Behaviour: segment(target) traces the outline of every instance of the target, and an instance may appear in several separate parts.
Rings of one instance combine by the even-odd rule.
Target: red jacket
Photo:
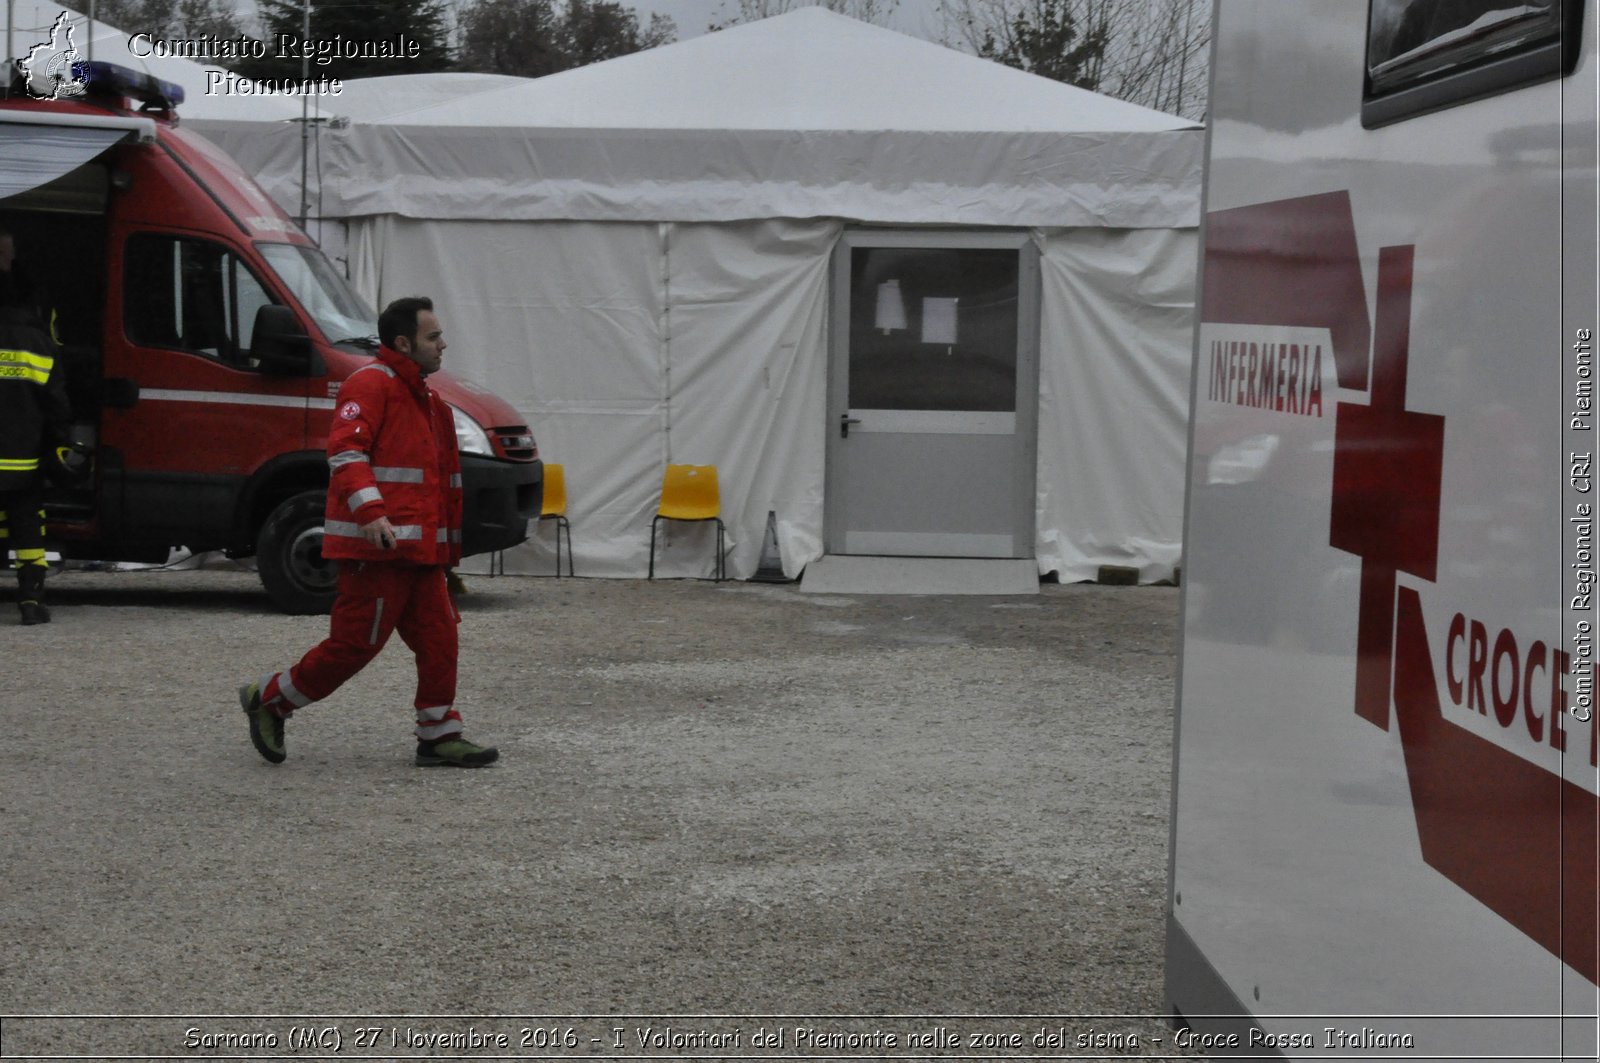
[[[463,497],[453,415],[448,405],[427,387],[417,364],[387,347],[380,347],[377,359],[352,372],[340,387],[328,445],[330,477],[322,553],[328,558],[406,562],[429,565],[454,565],[460,561]],[[386,516],[397,533],[393,550],[372,546],[361,536],[360,527]]]

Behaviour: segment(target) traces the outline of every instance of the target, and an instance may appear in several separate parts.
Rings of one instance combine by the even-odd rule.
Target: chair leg
[[[721,519],[717,517],[717,556],[714,568],[716,581],[720,582],[726,579],[725,554],[725,525]]]
[[[574,575],[573,564],[572,542],[569,521],[563,516],[558,525],[558,549],[560,534],[564,529],[567,540],[567,573],[570,578]],[[558,576],[559,574],[559,556],[558,558]]]
[[[561,576],[561,557],[562,553],[561,538],[561,528],[565,518],[557,517],[556,532],[555,576],[559,579]]]
[[[726,579],[725,549],[725,525],[721,518],[708,518],[714,520],[717,526],[716,539],[716,558],[714,563],[713,576],[714,580],[719,582]],[[652,522],[652,532],[650,554],[650,565],[648,578],[653,579],[654,555],[657,527],[658,522],[665,519],[670,519],[657,516]]]

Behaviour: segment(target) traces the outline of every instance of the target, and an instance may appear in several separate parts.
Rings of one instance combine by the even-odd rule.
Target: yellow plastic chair
[[[539,521],[556,520],[556,578],[560,577],[562,548],[561,543],[563,531],[567,540],[567,560],[568,576],[574,576],[571,543],[570,522],[566,516],[567,500],[563,465],[547,463],[544,467],[543,502]]]
[[[716,466],[700,466],[668,464],[665,469],[660,503],[652,524],[649,573],[647,577],[653,580],[657,527],[661,520],[692,521],[715,521],[717,528],[717,551],[714,571],[717,582],[725,579],[725,525],[720,516],[720,501]]]

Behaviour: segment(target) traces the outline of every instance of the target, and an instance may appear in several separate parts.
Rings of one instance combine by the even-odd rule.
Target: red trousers
[[[331,616],[329,637],[306,653],[295,667],[270,677],[261,686],[262,704],[283,715],[327,697],[375,658],[395,631],[416,656],[416,734],[419,740],[434,741],[461,733],[463,721],[453,705],[457,682],[459,616],[449,595],[445,567],[379,562],[340,561],[338,592]]]

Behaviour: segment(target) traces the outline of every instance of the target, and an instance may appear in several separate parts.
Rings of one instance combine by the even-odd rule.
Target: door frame
[[[1037,453],[1042,292],[1039,248],[1030,230],[908,229],[848,227],[834,246],[830,265],[826,421],[823,550],[828,554],[845,541],[844,508],[837,503],[843,465],[839,421],[849,408],[849,348],[852,251],[858,247],[923,248],[934,250],[1017,250],[1018,256],[1017,408],[1015,418],[1017,492],[1011,522],[1022,557],[1033,558],[1037,553]]]

